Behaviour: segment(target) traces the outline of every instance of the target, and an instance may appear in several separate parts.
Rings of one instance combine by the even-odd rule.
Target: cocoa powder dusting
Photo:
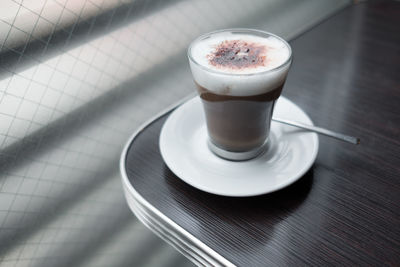
[[[267,59],[266,56],[267,48],[263,45],[251,42],[247,42],[242,40],[225,40],[215,47],[215,51],[208,55],[207,56],[210,64],[218,68],[244,69],[245,68],[254,68],[265,65]]]

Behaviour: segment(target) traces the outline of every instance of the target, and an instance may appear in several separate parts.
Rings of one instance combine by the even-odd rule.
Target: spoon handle
[[[335,132],[330,130],[315,126],[309,125],[294,121],[278,118],[272,118],[273,121],[300,128],[308,130],[317,133],[330,137],[336,138],[336,139],[350,143],[357,145],[360,143],[360,139],[356,137],[350,136]]]

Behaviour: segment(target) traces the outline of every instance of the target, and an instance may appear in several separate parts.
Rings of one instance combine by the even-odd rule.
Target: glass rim
[[[282,69],[292,61],[292,51],[291,47],[288,42],[281,37],[272,33],[256,29],[246,28],[226,28],[228,29],[223,29],[210,32],[203,34],[198,37],[191,42],[187,50],[187,55],[190,61],[192,62],[202,69],[206,71],[221,75],[232,76],[251,76],[264,74],[276,71]],[[191,54],[191,50],[194,44],[214,34],[221,33],[223,32],[228,32],[251,33],[256,33],[264,35],[272,36],[283,42],[289,50],[289,56],[285,62],[278,66],[271,69],[260,72],[240,74],[241,73],[228,73],[212,69],[199,63],[193,58]]]

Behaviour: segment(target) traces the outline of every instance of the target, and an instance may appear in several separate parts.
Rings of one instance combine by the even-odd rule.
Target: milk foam
[[[275,69],[285,63],[290,56],[290,48],[282,41],[275,36],[262,37],[245,33],[241,34],[234,34],[230,32],[215,33],[205,39],[195,41],[192,45],[189,52],[193,59],[197,64],[190,60],[190,65],[194,79],[199,85],[218,94],[242,96],[262,94],[274,89],[283,83],[286,77],[290,64],[287,64],[281,68]],[[239,40],[250,43],[255,43],[266,47],[266,57],[268,60],[261,66],[255,66],[235,68],[220,65],[215,66],[210,63],[210,57],[215,51],[216,47],[226,40]]]

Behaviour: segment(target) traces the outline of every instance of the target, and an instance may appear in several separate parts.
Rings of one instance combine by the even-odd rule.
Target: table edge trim
[[[145,122],[130,136],[123,149],[120,159],[120,170],[122,183],[125,189],[125,193],[130,195],[140,205],[149,210],[177,231],[178,233],[194,243],[198,247],[212,260],[224,266],[236,266],[205,244],[184,229],[162,213],[148,202],[144,197],[140,195],[129,181],[125,166],[125,162],[128,151],[132,143],[137,136],[153,122],[195,96],[197,94],[190,94],[179,101],[173,104]],[[167,240],[153,229],[152,229],[144,222],[136,214],[132,208],[126,195],[125,196],[126,200],[133,213],[147,227],[158,235],[164,240],[172,245],[176,245],[181,246],[178,244],[171,244],[171,240]]]

